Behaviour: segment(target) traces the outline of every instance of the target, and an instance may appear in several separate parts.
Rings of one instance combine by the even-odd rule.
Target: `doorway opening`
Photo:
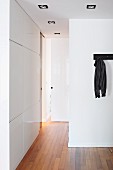
[[[40,54],[42,55],[42,122],[56,121],[61,122],[68,122],[69,102],[69,97],[68,99],[69,92],[68,94],[69,88],[69,49],[68,38],[45,38],[42,34],[41,36],[41,47],[40,49],[42,50]]]

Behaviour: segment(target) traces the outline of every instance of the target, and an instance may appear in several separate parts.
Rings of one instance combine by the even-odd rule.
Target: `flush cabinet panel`
[[[10,170],[15,170],[18,165],[22,159],[24,155],[23,142],[23,115],[20,115],[20,116],[11,122],[10,123]]]
[[[23,13],[25,13],[22,9],[17,3],[15,0],[10,0],[10,39],[19,43],[19,44],[23,44],[24,38],[24,30],[23,32],[24,28],[24,18],[25,14]]]
[[[23,47],[22,47],[19,45],[13,42],[10,42],[10,121],[12,120],[24,112],[24,73],[23,75],[24,69],[24,58]]]
[[[33,51],[38,52],[36,53],[40,54],[40,30],[39,28],[32,20],[24,11],[21,7],[15,0],[11,0],[10,5],[10,39],[24,46]]]
[[[40,106],[39,108],[40,103],[36,104],[31,107],[23,114],[24,128],[24,154],[25,154],[32,144],[38,135],[39,134],[40,122]]]
[[[28,109],[30,107],[34,104],[38,103],[40,98],[40,56],[37,54],[33,52],[26,49],[24,49],[24,110]]]

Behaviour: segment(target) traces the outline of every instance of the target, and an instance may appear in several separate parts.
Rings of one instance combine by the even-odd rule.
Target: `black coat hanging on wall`
[[[94,84],[95,96],[96,98],[100,98],[100,94],[101,92],[101,96],[104,97],[106,96],[106,90],[107,80],[106,71],[106,67],[104,61],[100,58],[98,58],[95,62],[94,67],[95,65],[95,69]]]

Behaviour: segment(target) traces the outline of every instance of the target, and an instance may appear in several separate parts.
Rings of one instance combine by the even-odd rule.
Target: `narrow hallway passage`
[[[110,152],[108,148],[68,148],[68,123],[60,122],[62,123],[54,122],[49,122],[51,123],[44,124],[37,139],[36,139],[34,143],[20,164],[17,168],[17,170],[113,170],[113,153]]]

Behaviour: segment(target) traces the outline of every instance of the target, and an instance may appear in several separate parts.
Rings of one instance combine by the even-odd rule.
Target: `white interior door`
[[[60,39],[52,39],[51,42],[51,67],[51,85],[53,88],[51,92],[51,120],[54,121],[68,121],[68,47],[69,49],[68,43],[68,39],[64,38]]]
[[[43,46],[42,41],[42,36],[43,36],[41,32],[40,35],[40,129],[42,126],[42,44]]]

